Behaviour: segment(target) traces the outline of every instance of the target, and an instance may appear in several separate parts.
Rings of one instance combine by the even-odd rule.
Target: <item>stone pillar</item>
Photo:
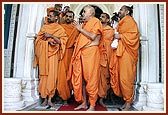
[[[161,40],[160,38],[161,42],[161,49],[160,47],[161,51],[160,49],[161,53],[161,69],[162,67],[161,72],[161,82],[164,82],[164,77],[166,73],[164,70],[165,67],[166,69],[165,58],[165,53],[166,55],[165,51],[166,41],[166,36],[165,32],[166,32],[165,28],[166,22],[165,23],[166,19],[165,20],[166,16],[165,17],[166,13],[166,10],[165,12],[166,8],[166,4],[161,4],[159,5],[159,9],[160,23],[160,34]]]
[[[22,81],[21,79],[11,78],[4,78],[4,111],[7,111],[20,110],[25,106],[25,104],[23,100],[22,93]]]
[[[147,78],[146,76],[148,76],[148,49],[147,51],[148,47],[148,40],[144,38],[141,38],[141,45],[139,51],[140,56],[139,57],[139,65],[138,63],[139,67],[138,66],[139,70],[136,71],[139,71],[139,73],[137,72],[139,75],[137,75],[138,79],[137,77],[136,88],[135,95],[135,99],[133,103],[133,107],[137,109],[138,110],[142,110],[142,108],[145,104],[146,106],[146,94],[144,90],[145,86],[146,86]]]
[[[23,88],[23,98],[25,102],[30,102],[35,103],[38,99],[39,97],[37,91],[38,77],[36,76],[36,72],[33,68],[34,49],[34,40],[36,33],[36,28],[40,29],[41,25],[41,20],[37,20],[37,17],[40,17],[38,13],[39,11],[40,13],[40,9],[38,9],[38,4],[21,4],[20,6],[20,10],[18,24],[18,28],[16,42],[15,59],[14,68],[14,72],[13,77],[15,78],[19,78],[25,81],[27,84],[25,88],[24,90]],[[39,14],[42,15],[41,13]],[[44,16],[40,16],[42,17]]]
[[[147,84],[146,90],[147,94],[147,102],[146,106],[143,106],[143,111],[163,111],[164,109],[164,84],[162,83],[151,83]]]
[[[140,40],[139,57],[137,67],[137,76],[135,84],[135,89],[136,87],[135,94],[133,103],[133,107],[137,109],[138,110],[142,110],[142,108],[145,104],[146,106],[146,94],[144,90],[144,85],[145,87],[148,80],[147,78],[148,74],[148,67],[149,62],[148,57],[149,59],[148,44],[147,29],[146,25],[147,21],[147,18],[144,19],[144,15],[146,14],[147,10],[147,9],[146,5],[141,5],[141,4],[139,5],[134,5],[134,18],[136,21],[138,25],[139,31],[141,33]]]
[[[24,70],[25,68],[24,74],[24,78],[21,78],[26,82],[26,86],[24,90],[23,88],[23,94],[22,92],[23,98],[26,101],[37,101],[39,97],[37,93],[37,87],[38,83],[37,85],[38,78],[35,76],[36,74],[33,68],[33,64],[34,52],[34,47],[33,42],[34,44],[34,37],[33,39],[31,35],[31,38],[27,38],[26,50],[25,55],[26,53],[25,59]]]
[[[151,90],[146,90],[146,92],[144,92],[147,86],[148,88],[150,87],[150,83],[154,83],[156,86],[157,87],[159,81],[159,42],[158,44],[159,39],[158,30],[159,32],[158,25],[158,13],[157,4],[140,4],[139,6],[138,4],[139,14],[139,28],[141,35],[140,62],[140,74],[138,79],[137,82],[138,87],[136,93],[137,95],[136,100],[133,105],[136,109],[141,110],[145,110],[144,106],[145,107],[148,106],[152,107],[149,104],[150,99],[149,96],[151,94]],[[153,22],[156,22],[154,25]],[[152,18],[152,22],[151,20]],[[146,102],[145,100],[146,98]]]
[[[37,86],[38,76],[37,78],[33,67],[34,53],[34,41],[36,34],[36,25],[37,27],[36,23],[38,15],[38,4],[31,4],[33,5],[28,5],[29,7],[29,12],[30,10],[29,14],[28,23],[28,28],[26,34],[26,48],[25,53],[24,70],[24,77],[22,79],[27,83],[26,87],[23,91],[23,97],[26,102],[29,101],[34,102],[34,101],[36,102],[39,98],[39,96],[37,90]]]

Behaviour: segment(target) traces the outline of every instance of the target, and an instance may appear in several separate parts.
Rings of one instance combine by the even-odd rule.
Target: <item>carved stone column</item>
[[[149,100],[148,96],[150,93],[148,89],[146,93],[144,91],[146,91],[143,89],[151,83],[156,83],[156,85],[159,81],[159,42],[158,44],[159,38],[158,31],[159,31],[158,27],[158,23],[153,24],[153,22],[158,22],[158,13],[157,13],[158,11],[157,4],[140,4],[137,9],[139,13],[139,18],[138,16],[139,22],[139,29],[141,37],[140,60],[139,78],[137,79],[137,83],[138,87],[136,93],[136,100],[133,105],[136,109],[141,110],[145,109],[142,107],[147,106]],[[142,99],[144,99],[143,101],[139,101]],[[146,95],[146,97],[145,97],[145,93]],[[145,102],[145,98],[146,98],[146,100]]]
[[[145,87],[148,80],[148,73],[149,59],[148,44],[149,40],[148,42],[149,37],[148,39],[147,34],[147,29],[146,25],[147,21],[147,18],[144,19],[144,16],[147,12],[147,6],[145,5],[134,5],[134,18],[136,21],[138,25],[139,30],[141,37],[140,35],[140,40],[139,57],[137,67],[137,76],[135,84],[135,89],[136,87],[135,94],[133,103],[133,107],[137,109],[138,110],[142,110],[142,108],[145,104],[146,106],[146,94],[144,90],[144,85]]]
[[[135,97],[135,99],[133,103],[133,107],[137,109],[138,110],[142,110],[142,108],[145,104],[146,106],[146,94],[144,88],[146,85],[147,77],[145,76],[148,76],[148,49],[147,51],[148,47],[148,40],[144,38],[141,38],[141,44],[139,52],[140,56],[139,57],[139,64],[137,65],[139,65],[138,69],[140,69],[136,71],[138,71],[136,86]]]
[[[22,80],[26,82],[26,86],[24,90],[23,88],[23,93],[22,93],[24,101],[34,103],[38,100],[39,97],[37,92],[37,88],[38,76],[37,78],[33,67],[34,49],[34,40],[36,33],[36,27],[40,26],[42,25],[36,25],[38,14],[38,4],[21,4],[20,7],[20,14],[18,22],[18,32],[16,42],[16,48],[15,59],[14,74],[13,76],[17,78],[21,78]],[[39,20],[39,24],[41,21],[42,20]],[[27,104],[29,103],[25,103]],[[25,105],[27,106],[29,105]]]
[[[24,66],[25,64],[24,70],[25,68],[24,74],[24,78],[21,78],[26,82],[26,86],[25,89],[24,89],[22,94],[25,101],[37,101],[39,97],[37,91],[37,87],[38,77],[36,77],[36,74],[33,68],[33,64],[34,52],[34,38],[32,38],[36,36],[29,36],[31,35],[27,36],[31,38],[27,38],[26,49],[25,56],[26,54],[25,58],[25,62]]]

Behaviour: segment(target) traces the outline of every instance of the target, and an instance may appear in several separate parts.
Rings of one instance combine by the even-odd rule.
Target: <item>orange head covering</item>
[[[54,7],[50,7],[48,8],[47,9],[47,16],[51,10],[54,10]]]

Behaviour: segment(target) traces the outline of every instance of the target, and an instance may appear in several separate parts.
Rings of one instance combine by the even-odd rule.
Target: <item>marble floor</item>
[[[19,111],[56,111],[62,106],[63,100],[62,102],[61,98],[57,97],[56,96],[53,102],[55,103],[55,107],[43,106],[42,106],[39,104],[43,101],[41,100],[40,99],[38,103],[37,101],[37,103],[25,108]],[[114,95],[108,95],[106,99],[104,99],[104,102],[107,108],[107,111],[120,111],[116,108],[119,108],[124,102],[121,98]],[[67,102],[69,103],[73,103],[75,101],[74,98],[72,98]],[[131,107],[130,110],[131,111],[139,111],[135,109],[136,108]]]

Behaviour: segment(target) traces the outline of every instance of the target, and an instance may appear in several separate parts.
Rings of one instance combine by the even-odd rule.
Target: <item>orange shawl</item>
[[[38,64],[39,66],[39,75],[40,81],[38,86],[38,90],[42,98],[46,98],[47,96],[52,97],[56,94],[55,93],[57,87],[58,71],[59,63],[58,63],[64,56],[65,48],[67,40],[67,38],[66,34],[64,30],[59,24],[55,23],[53,23],[49,24],[43,25],[35,40],[35,53],[34,66],[35,68]],[[47,40],[46,41],[42,40],[44,32],[45,33],[51,34],[61,40],[61,45],[57,44],[54,46],[49,45],[48,42],[50,40],[54,40],[51,38],[47,38]]]
[[[105,98],[103,97],[107,96],[107,91],[110,87],[109,83],[111,82],[109,81],[108,80],[110,76],[109,73],[109,62],[111,54],[111,44],[113,37],[114,33],[114,29],[107,25],[107,27],[106,25],[103,29],[103,37],[101,39],[99,47],[100,51],[100,76],[99,85],[99,89],[98,93],[100,97]]]
[[[69,66],[71,59],[73,53],[74,47],[75,42],[79,34],[78,30],[71,24],[61,24],[61,25],[65,30],[68,37],[68,40],[66,46],[65,56],[63,60],[64,60],[64,62],[66,69],[66,74],[67,74],[69,67]]]
[[[119,40],[118,47],[117,49],[112,51],[111,59],[110,64],[111,83],[111,85],[115,94],[119,96],[124,96],[124,100],[131,102],[133,98],[133,84],[135,77],[136,70],[136,66],[138,58],[139,39],[139,33],[137,25],[133,18],[130,16],[125,16],[119,23],[117,27],[117,31],[119,32],[121,39]],[[125,62],[130,62],[126,64],[121,63],[124,61]],[[129,71],[124,71],[127,69]],[[124,68],[125,66],[125,70]]]
[[[61,24],[61,25],[65,30],[68,37],[68,39],[67,43],[66,48],[70,48],[73,47],[77,37],[79,33],[77,29],[71,24]]]
[[[81,33],[80,33],[76,41],[75,47],[72,57],[71,61],[70,68],[68,75],[68,80],[72,79],[72,83],[74,92],[74,94],[76,101],[81,101],[83,100],[82,89],[82,74],[83,76],[82,69],[81,54],[81,50],[86,46],[92,42],[92,41],[85,36]],[[88,21],[83,28],[87,31],[91,33],[98,34],[102,34],[103,29],[101,23],[97,18],[94,17]]]
[[[58,24],[56,23],[51,23],[53,24],[43,25],[43,26],[38,34],[36,39],[35,40],[35,52],[34,67],[36,67],[38,63],[39,65],[39,74],[42,75],[48,75],[48,57],[55,55],[57,53],[59,53],[60,57],[60,59],[62,59],[64,55],[65,51],[65,48],[67,40],[68,39],[66,33],[65,33],[63,28]],[[43,35],[45,32],[51,34],[61,40],[61,45],[52,46],[48,45],[48,40],[51,40],[51,38],[50,38],[47,40],[46,41],[42,40]]]
[[[114,31],[111,27],[107,25],[107,26],[103,28],[103,35],[101,39],[99,47],[100,51],[100,56],[101,54],[100,59],[100,64],[105,67],[107,67],[107,63],[108,65],[109,63],[111,52],[111,46],[110,46],[113,39]]]
[[[59,73],[58,80],[58,85],[57,90],[58,88],[59,96],[64,100],[68,100],[66,99],[70,98],[71,94],[70,96],[70,91],[71,87],[69,86],[66,78],[67,76],[69,66],[73,51],[74,47],[74,44],[78,34],[78,30],[75,28],[74,27],[72,24],[62,24],[60,25],[64,28],[66,33],[68,37],[68,40],[66,45],[65,54],[63,58],[60,62],[59,70],[58,73]]]

